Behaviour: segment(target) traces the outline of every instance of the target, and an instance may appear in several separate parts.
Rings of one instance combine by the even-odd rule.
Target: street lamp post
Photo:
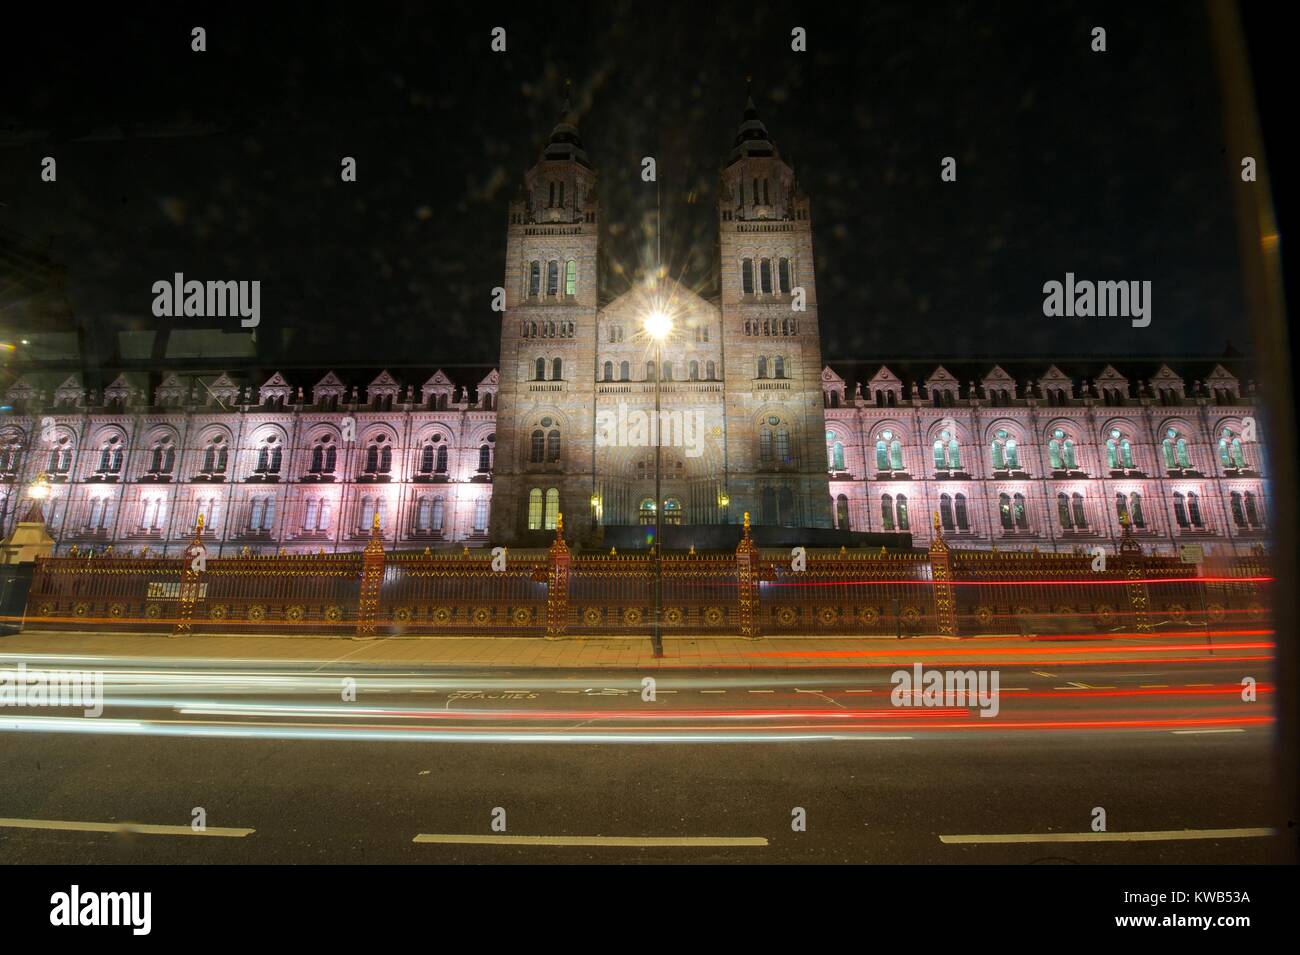
[[[654,658],[661,658],[663,654],[661,631],[662,551],[661,530],[662,526],[661,461],[661,389],[662,367],[661,355],[662,343],[672,329],[672,320],[661,311],[653,311],[645,320],[645,330],[654,342],[654,378],[655,406],[653,427],[655,438],[655,529],[653,549],[654,557],[654,601],[652,647]]]

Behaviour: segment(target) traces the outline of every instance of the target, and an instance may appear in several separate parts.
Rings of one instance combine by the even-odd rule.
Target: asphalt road
[[[95,720],[69,709],[0,708],[0,863],[482,862],[1229,863],[1274,861],[1287,851],[1286,837],[1257,834],[1271,826],[1272,693],[1267,655],[1227,654],[1215,661],[999,665],[998,715],[982,718],[979,706],[894,706],[891,667],[787,671],[686,670],[657,675],[654,700],[643,699],[643,673],[611,671],[487,671],[346,667],[44,660],[44,665],[103,671],[107,707]],[[172,827],[161,832],[93,831],[124,824]],[[1241,700],[1242,678],[1258,680],[1258,700]],[[194,809],[204,812],[208,835],[193,834]],[[1098,808],[1105,811],[1105,833],[1092,831]],[[347,679],[355,681],[356,701],[343,699]]]

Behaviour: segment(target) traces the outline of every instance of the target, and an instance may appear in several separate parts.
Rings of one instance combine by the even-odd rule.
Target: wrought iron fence
[[[363,554],[204,558],[199,533],[184,559],[83,554],[38,560],[24,622],[28,628],[164,632],[284,632],[362,636],[456,634],[535,636],[647,635],[654,627],[653,582],[662,573],[661,624],[664,634],[770,636],[865,635],[887,636],[1015,634],[1041,636],[1084,636],[1126,632],[1194,633],[1257,627],[1267,622],[1266,586],[1270,579],[1264,557],[1218,559],[1199,568],[1172,557],[1145,556],[1127,530],[1117,552],[1099,563],[1093,555],[951,550],[939,532],[927,551],[758,551],[747,527],[735,554],[572,554],[564,541],[562,520],[549,550],[444,553],[384,552],[377,528]]]

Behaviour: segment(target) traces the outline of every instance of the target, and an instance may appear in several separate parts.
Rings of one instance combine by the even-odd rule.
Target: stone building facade
[[[46,520],[58,552],[111,547],[174,554],[183,549],[200,513],[216,553],[361,549],[377,515],[388,547],[408,548],[540,543],[551,538],[559,513],[578,544],[595,544],[603,526],[653,524],[657,506],[666,524],[738,524],[745,511],[760,525],[910,533],[918,545],[929,541],[936,512],[948,538],[995,546],[1069,550],[1116,540],[1123,519],[1155,550],[1196,542],[1212,552],[1247,552],[1266,542],[1269,489],[1253,384],[1233,375],[1234,362],[1120,362],[1082,366],[1003,361],[831,369],[822,364],[809,201],[750,102],[720,176],[718,287],[707,298],[658,273],[613,295],[604,268],[598,176],[567,110],[509,207],[499,368],[453,382],[443,371],[402,382],[387,371],[348,383],[330,371],[307,388],[282,376],[165,374],[154,384],[124,374],[98,393],[74,376],[26,373],[7,388],[7,417],[0,418],[0,528],[7,534],[29,506],[33,483],[47,485]],[[672,321],[662,343],[645,334],[645,319],[656,312]],[[656,428],[661,449],[662,494],[654,495]]]
[[[510,210],[507,242],[498,441],[493,538],[504,542],[541,540],[563,510],[580,542],[594,542],[601,526],[654,524],[656,431],[660,432],[663,521],[675,524],[736,524],[744,511],[787,525],[829,528],[832,520],[824,491],[821,363],[809,200],[774,145],[750,100],[721,175],[718,217],[720,257],[720,293],[709,299],[656,271],[616,295],[607,295],[600,244],[602,210],[594,171],[570,114],[558,124]],[[672,330],[661,342],[646,334],[645,321],[653,312],[667,316]]]

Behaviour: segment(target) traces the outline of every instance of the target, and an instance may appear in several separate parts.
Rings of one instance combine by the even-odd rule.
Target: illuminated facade
[[[668,524],[737,524],[748,511],[756,524],[866,532],[910,532],[918,545],[929,541],[936,512],[947,537],[989,546],[1068,550],[1116,540],[1124,519],[1151,549],[1195,542],[1211,552],[1247,552],[1267,540],[1268,488],[1253,391],[1221,364],[1189,362],[1184,374],[1160,362],[1045,368],[1020,362],[860,368],[852,385],[821,360],[809,201],[750,103],[720,177],[718,287],[707,298],[664,278],[610,296],[603,281],[598,180],[570,115],[563,117],[509,209],[499,369],[456,384],[440,370],[417,385],[382,372],[360,389],[330,372],[305,391],[279,374],[241,383],[229,376],[165,375],[156,387],[124,375],[96,394],[75,377],[22,376],[6,392],[12,416],[0,420],[0,516],[6,533],[25,510],[31,483],[43,475],[50,487],[45,516],[59,551],[109,547],[178,554],[203,513],[206,533],[219,553],[362,549],[377,515],[386,546],[401,548],[540,543],[550,538],[561,511],[578,544],[595,544],[603,526],[653,524],[657,505]],[[642,324],[656,310],[671,317],[674,329],[657,353]],[[661,398],[662,496],[654,496],[655,393]]]

